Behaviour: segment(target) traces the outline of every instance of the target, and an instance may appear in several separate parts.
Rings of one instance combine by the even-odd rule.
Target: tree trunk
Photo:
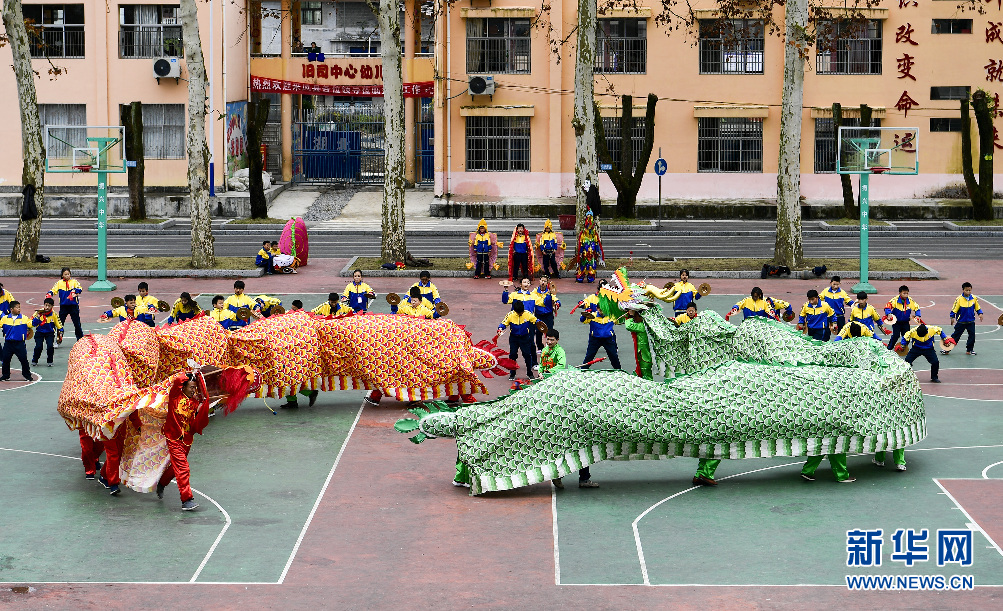
[[[268,213],[262,177],[263,169],[262,165],[261,146],[264,131],[270,107],[270,99],[262,98],[255,102],[249,102],[247,109],[247,145],[249,180],[250,211],[252,219],[267,218]]]
[[[206,112],[207,78],[201,44],[197,14],[197,0],[180,0],[179,14],[182,24],[185,59],[188,71],[188,127],[186,135],[186,147],[188,159],[188,177],[191,207],[191,247],[192,251],[191,264],[192,268],[210,268],[215,266],[214,239],[212,232],[208,180],[209,152],[206,139],[205,124]]]
[[[380,37],[384,92],[385,152],[384,191],[382,207],[382,232],[381,255],[385,262],[404,261],[407,249],[406,244],[404,207],[405,187],[405,141],[400,14],[400,3],[395,0],[379,0],[378,7],[370,2],[370,7],[376,14]]]
[[[991,102],[985,92],[977,89],[972,95],[972,104],[979,132],[979,179],[974,188],[969,184],[970,198],[973,204],[973,215],[976,220],[990,220],[994,219],[993,202],[993,176],[994,128],[992,122],[993,110],[990,106]],[[969,156],[968,173],[973,173],[971,158],[971,148],[970,121],[968,121],[969,135],[968,139],[969,143],[967,151]],[[964,108],[963,123],[967,121],[967,108]],[[966,174],[966,183],[968,183],[968,174]]]
[[[145,161],[143,145],[143,135],[142,102],[133,102],[128,105],[123,105],[121,113],[122,124],[125,128],[125,143],[123,143],[127,160],[136,164],[128,168],[127,174],[130,197],[130,219],[134,221],[142,220],[148,218],[145,203]]]
[[[785,39],[784,76],[781,111],[778,179],[777,226],[774,257],[775,264],[793,267],[801,265],[803,257],[800,199],[800,151],[804,74],[804,61],[803,54],[806,43],[807,0],[789,0],[786,5],[785,22]]]
[[[36,75],[32,66],[29,42],[22,11],[21,0],[4,0],[2,17],[12,54],[19,102],[23,157],[22,186],[34,186],[34,197],[38,214],[36,218],[23,218],[24,206],[20,212],[16,235],[10,261],[17,263],[34,263],[37,253],[44,206],[44,167],[45,153],[34,79]]]
[[[839,174],[841,184],[844,210],[844,217],[850,219],[859,218],[859,211],[854,200],[852,184],[850,175],[846,174]],[[837,147],[839,146],[839,135],[842,124],[842,112],[840,103],[834,103],[832,106],[833,118],[834,140]]]
[[[617,204],[617,218],[634,218],[634,198],[630,197],[628,185],[634,171],[634,160],[632,142],[632,133],[634,125],[632,95],[623,95],[621,100],[622,106],[619,124],[620,146],[621,157],[620,161],[619,176],[616,184],[618,193]]]
[[[578,0],[578,20],[576,38],[576,52],[574,94],[574,116],[572,122],[575,134],[576,153],[575,176],[575,186],[577,218],[576,227],[580,232],[588,207],[586,201],[587,185],[598,185],[598,176],[595,123],[598,118],[594,98],[594,63],[596,44],[597,10],[597,0]],[[600,219],[596,218],[597,227]]]

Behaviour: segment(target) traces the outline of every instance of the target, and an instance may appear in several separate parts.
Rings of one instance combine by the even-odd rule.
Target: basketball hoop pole
[[[108,143],[114,142],[117,138],[88,138],[89,141],[98,141],[100,154],[96,171],[98,178],[97,218],[98,242],[97,264],[98,280],[88,287],[88,291],[107,292],[116,290],[116,285],[107,280],[107,170],[107,155]]]
[[[852,287],[853,292],[864,292],[872,295],[878,291],[869,281],[869,173],[859,173],[860,205],[860,282]]]

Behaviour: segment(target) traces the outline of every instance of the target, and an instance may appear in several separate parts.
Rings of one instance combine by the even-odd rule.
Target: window
[[[185,159],[185,138],[186,109],[184,104],[147,104],[142,105],[143,127],[143,141],[144,157],[148,159]]]
[[[322,3],[318,1],[309,1],[307,2],[302,2],[301,9],[301,21],[302,25],[322,25],[323,19]]]
[[[530,171],[530,117],[484,116],[484,117],[466,117],[466,171]]]
[[[530,73],[530,20],[509,18],[469,18],[467,22],[467,73]]]
[[[646,70],[646,19],[598,19],[597,24],[596,49],[594,69],[598,73],[644,74]]]
[[[764,29],[762,21],[745,19],[727,20],[700,20],[699,25],[700,74],[763,74],[764,64]]]
[[[961,100],[968,99],[970,91],[970,87],[966,86],[942,86],[938,87],[931,87],[930,100]]]
[[[23,15],[26,20],[30,20],[36,28],[29,29],[29,43],[32,57],[69,58],[85,58],[84,33],[84,13],[83,4],[58,5],[54,4],[24,4]]]
[[[120,5],[119,53],[121,58],[156,58],[166,56],[183,57],[182,32],[181,23],[178,15],[179,7],[175,5]]]
[[[869,20],[862,24],[841,20],[823,20],[817,27],[817,40],[816,73],[821,74],[882,74],[882,22],[878,20]]]
[[[620,116],[602,117],[603,128],[605,136],[607,149],[613,161],[614,167],[618,167],[621,161],[622,141],[620,134]],[[646,117],[633,117],[634,124],[630,136],[630,143],[635,165],[643,150],[644,146],[644,136]],[[600,158],[599,165],[604,162]]]
[[[762,118],[698,118],[698,172],[762,172]]]
[[[837,139],[834,127],[834,118],[816,118],[815,122],[814,173],[832,173],[836,172]],[[860,118],[843,117],[841,126],[848,127],[860,127]],[[881,119],[872,119],[871,124],[875,127],[881,127]]]
[[[930,120],[930,132],[960,132],[962,129],[962,122],[961,118],[942,118],[932,117]]]
[[[932,33],[937,34],[972,34],[973,19],[932,19]]]
[[[43,145],[47,146],[46,155],[51,158],[72,158],[72,148],[86,148],[86,128],[76,129],[69,128],[50,130],[51,141],[45,142],[45,126],[86,126],[86,104],[38,104],[40,122],[43,129]]]

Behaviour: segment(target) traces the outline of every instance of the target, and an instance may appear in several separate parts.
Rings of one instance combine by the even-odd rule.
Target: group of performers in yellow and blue
[[[538,377],[538,352],[543,352],[546,333],[554,328],[554,317],[560,306],[560,301],[553,289],[548,275],[540,275],[538,286],[532,288],[532,280],[527,276],[521,278],[519,289],[510,292],[510,285],[504,286],[501,298],[503,304],[511,304],[512,309],[499,325],[499,334],[510,326],[511,332],[509,339],[510,347],[510,358],[516,361],[521,350],[527,365],[527,372],[530,377]],[[537,327],[537,321],[544,323],[546,330]],[[513,369],[510,373],[510,379],[514,381],[516,373]]]

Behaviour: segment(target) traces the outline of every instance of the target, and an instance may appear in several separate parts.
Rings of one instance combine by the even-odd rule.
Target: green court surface
[[[984,468],[1003,459],[1003,425],[995,415],[1003,403],[986,400],[1003,387],[999,326],[980,326],[978,357],[965,357],[963,347],[942,361],[942,385],[927,397],[929,437],[907,452],[908,472],[871,466],[869,456],[850,457],[849,465],[857,483],[837,485],[824,462],[813,484],[799,479],[799,459],[726,460],[718,470],[718,488],[691,488],[695,459],[600,463],[591,469],[599,490],[578,490],[572,477],[554,499],[556,577],[561,584],[841,584],[844,574],[950,573],[930,561],[910,568],[888,561],[890,533],[899,528],[964,528],[968,518],[940,488],[934,478],[980,478]],[[35,369],[44,378],[34,384],[0,391],[0,484],[7,493],[0,519],[0,582],[281,582],[358,415],[363,392],[322,393],[312,409],[301,396],[299,409],[273,415],[260,399],[249,399],[232,416],[213,418],[204,436],[197,436],[189,459],[200,512],[182,513],[175,485],[168,486],[164,500],[126,489],[115,499],[96,482],[84,480],[76,432],[67,430],[55,410],[69,345],[56,352],[56,367]],[[848,571],[846,564],[846,530],[884,528],[886,561],[880,569]],[[588,331],[570,311],[582,293],[569,292],[556,319],[570,364],[582,362]],[[1003,558],[981,534],[976,534],[974,566],[954,573],[974,574],[976,585],[1003,584]],[[478,329],[501,319],[506,309],[498,300],[490,312],[473,314],[460,303],[451,303],[454,320],[462,324],[477,315]],[[712,294],[698,303],[724,314],[742,296]],[[617,329],[623,369],[635,367],[630,333]],[[86,330],[104,334],[113,325],[92,323],[101,307],[84,314]],[[327,295],[280,295],[286,307],[297,297],[310,309]],[[387,424],[387,441],[407,443]],[[921,382],[927,382],[926,362],[916,362]],[[390,311],[381,294],[373,310]],[[929,316],[946,320],[946,309],[937,308]],[[987,307],[987,319],[995,320],[1000,311]],[[201,295],[198,302],[208,309],[211,295]],[[803,299],[777,294],[799,307]],[[988,303],[1003,304],[1002,297],[986,297]]]

